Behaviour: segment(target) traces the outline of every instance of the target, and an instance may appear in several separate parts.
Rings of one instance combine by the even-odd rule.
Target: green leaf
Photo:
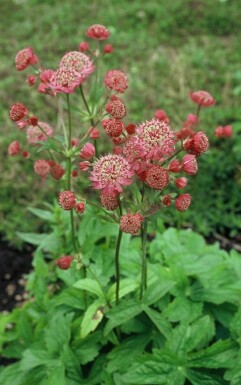
[[[166,280],[160,281],[162,280],[156,280],[154,283],[148,286],[143,298],[143,303],[146,305],[150,305],[156,302],[166,295],[175,285],[175,282],[172,280]]]
[[[41,244],[46,238],[46,236],[49,234],[44,234],[30,233],[16,232],[17,236],[21,239],[30,244],[37,245],[37,246]]]
[[[94,301],[90,306],[89,306],[84,315],[84,317],[81,324],[81,328],[80,332],[81,338],[85,338],[90,332],[94,331],[103,318],[103,313],[101,309],[105,306],[106,306],[105,302],[101,299]]]
[[[44,383],[47,385],[57,385],[55,384],[62,385],[66,385],[65,368],[64,364],[60,361],[57,361],[54,365],[49,368],[48,369],[48,376]]]
[[[48,328],[45,329],[44,338],[47,349],[52,355],[57,354],[63,349],[63,346],[68,344],[70,339],[71,333],[71,324],[74,314],[75,313],[69,313],[65,315],[56,313],[54,317],[52,317],[48,324]]]
[[[104,330],[104,334],[105,336],[114,328],[126,322],[142,312],[142,308],[141,303],[133,299],[129,300],[123,301],[120,304],[111,309],[112,310],[105,315],[109,318],[109,319]]]
[[[101,336],[100,332],[94,332],[83,339],[81,340],[80,341],[79,336],[76,341],[72,344],[75,356],[77,357],[80,363],[84,365],[89,362],[93,361],[98,355],[100,347],[99,341],[100,343]]]
[[[160,313],[148,307],[144,307],[144,311],[157,328],[160,332],[162,334],[168,339],[170,337],[172,329],[171,325],[165,317]]]
[[[80,289],[85,290],[96,295],[100,298],[104,299],[105,298],[105,294],[102,289],[99,283],[95,280],[89,278],[85,278],[78,281],[73,285],[74,287]]]
[[[170,322],[191,322],[200,316],[201,316],[203,308],[203,303],[201,302],[193,302],[188,299],[188,298],[181,296],[179,296],[174,299],[167,307],[163,312],[164,316],[168,318]]]
[[[119,370],[124,371],[129,368],[134,359],[140,354],[141,354],[150,340],[151,334],[146,334],[137,336],[133,336],[121,342],[121,344],[113,349],[107,356],[109,362],[107,366],[107,370],[111,373]]]
[[[202,367],[215,369],[222,368],[232,368],[234,360],[237,354],[237,346],[235,342],[230,340],[220,340],[209,347],[199,352],[190,354],[188,360],[188,367]]]
[[[49,211],[36,208],[28,207],[28,211],[29,211],[38,217],[47,221],[53,221],[53,213],[52,213]]]
[[[9,366],[5,367],[0,373],[0,383],[6,385],[21,385],[23,384],[23,380],[25,376],[26,373],[22,371],[20,367],[20,363],[14,363]]]
[[[25,371],[29,371],[29,370],[42,365],[46,365],[46,364],[50,363],[54,366],[58,360],[56,359],[51,358],[46,351],[47,350],[41,349],[42,350],[38,349],[32,348],[24,351],[22,360],[20,362],[20,366],[21,370]]]
[[[215,374],[209,374],[202,371],[203,372],[200,372],[192,370],[188,370],[186,376],[188,378],[192,385],[227,385],[226,381],[225,381],[219,376]]]
[[[139,282],[135,282],[135,280],[133,279],[124,279],[120,281],[119,299],[120,298],[121,298],[133,291],[137,289],[139,286]],[[112,285],[108,291],[107,296],[108,300],[112,303],[115,299],[115,297],[116,283]]]
[[[241,369],[240,365],[241,359],[241,351],[239,351],[239,353],[235,360],[234,359],[233,364],[228,371],[227,370],[224,376],[225,379],[230,381],[230,385],[240,385],[241,383]]]

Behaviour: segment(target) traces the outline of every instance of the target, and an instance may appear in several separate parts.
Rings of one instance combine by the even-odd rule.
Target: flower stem
[[[147,219],[145,218],[142,224],[141,233],[142,252],[142,267],[141,280],[140,299],[142,299],[144,293],[147,287],[147,262],[146,253],[147,235]]]
[[[70,101],[69,94],[66,94],[67,98],[68,121],[68,151],[70,151],[71,147],[72,126],[71,118],[71,114]],[[71,234],[71,235],[74,252],[77,253],[77,251],[75,239],[75,234],[74,217],[73,208],[72,210],[71,208],[70,213]],[[71,190],[71,157],[72,156],[68,155],[67,160],[67,190]]]
[[[90,120],[92,127],[95,127],[96,125],[93,118],[91,116],[91,112],[87,101],[84,93],[82,85],[81,84],[80,89],[81,95],[86,108],[90,116]],[[95,152],[97,158],[98,156],[98,151],[97,144],[97,140],[94,140]]]
[[[116,304],[117,306],[119,302],[119,298],[120,280],[120,275],[119,258],[119,254],[121,242],[122,236],[122,232],[119,228],[119,230],[116,247],[115,257],[115,261],[116,277]]]

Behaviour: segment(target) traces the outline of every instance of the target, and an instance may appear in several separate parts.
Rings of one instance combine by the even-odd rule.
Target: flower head
[[[159,120],[163,121],[167,123],[169,123],[170,120],[169,119],[165,111],[161,109],[157,109],[159,110],[156,110],[155,114],[155,118]]]
[[[192,198],[190,194],[181,194],[176,198],[175,205],[177,210],[183,212],[181,211],[186,211],[189,207],[191,203]]]
[[[101,203],[103,207],[104,207],[108,210],[112,211],[116,209],[117,208],[119,204],[118,202],[118,198],[119,194],[115,192],[111,193],[104,193],[102,192],[100,196]]]
[[[76,199],[74,194],[72,191],[66,190],[67,191],[60,192],[58,198],[59,205],[65,210],[70,210],[74,207],[76,203]]]
[[[77,203],[74,208],[75,208],[76,213],[81,214],[83,214],[85,210],[85,204],[82,202],[78,203]]]
[[[126,114],[126,108],[124,104],[121,99],[117,98],[116,100],[110,100],[108,104],[106,106],[106,110],[113,118],[118,119],[122,119]]]
[[[109,30],[104,26],[99,24],[96,24],[89,27],[86,32],[86,35],[91,38],[97,40],[104,40],[108,38],[110,34]]]
[[[185,155],[182,160],[182,167],[183,171],[190,175],[194,175],[196,174],[198,170],[198,166],[195,155],[187,154],[189,155]]]
[[[89,142],[85,144],[82,148],[79,155],[80,155],[80,157],[87,160],[92,158],[95,154],[95,148],[92,143],[89,143]]]
[[[50,167],[49,162],[43,159],[38,159],[40,160],[35,161],[34,165],[34,169],[35,173],[43,178],[45,178],[50,171]]]
[[[71,256],[64,256],[60,258],[56,261],[56,262],[59,268],[63,270],[67,270],[69,269],[74,258]]]
[[[29,112],[25,106],[21,103],[14,103],[10,109],[9,111],[9,115],[11,120],[17,122],[21,120],[26,116],[30,113]]]
[[[216,102],[214,98],[206,91],[201,90],[199,91],[192,92],[191,91],[190,96],[192,100],[192,101],[198,104],[203,107],[208,107],[214,105]]]
[[[80,74],[81,78],[81,84],[94,70],[93,62],[90,60],[88,56],[83,53],[76,51],[72,51],[67,53],[63,56],[63,57],[60,63],[60,68],[64,67],[65,68],[74,70]]]
[[[143,217],[139,214],[137,213],[135,214],[130,213],[123,215],[120,219],[120,230],[126,233],[134,235],[137,235],[141,227],[143,221]]]
[[[119,137],[124,129],[124,125],[121,120],[117,119],[104,119],[102,122],[102,124],[107,135],[113,138]]]
[[[103,193],[112,193],[116,192],[118,193],[122,192],[122,185],[128,185],[132,183],[131,177],[133,174],[130,165],[126,159],[120,155],[111,154],[104,156],[96,161],[90,178],[95,189],[101,189]]]
[[[18,141],[13,141],[13,143],[12,141],[8,147],[8,153],[10,156],[14,156],[18,154],[20,151],[20,145]]]
[[[159,165],[153,165],[147,170],[145,178],[145,183],[150,187],[154,189],[161,190],[165,188],[169,182],[169,179],[168,172]]]
[[[77,71],[72,68],[62,67],[61,67],[51,76],[49,86],[54,92],[62,92],[68,94],[73,93],[78,86],[83,82],[83,80],[81,76]]]
[[[38,63],[38,58],[34,53],[33,49],[30,47],[28,47],[18,52],[15,58],[16,69],[20,71],[24,70],[25,69],[30,65],[33,65]]]
[[[52,136],[53,132],[53,128],[47,123],[43,122],[38,122],[38,125],[40,126],[32,126],[32,125],[28,127],[26,133],[27,139],[29,144],[34,145],[38,142],[40,141],[44,141],[46,140],[48,136]],[[40,128],[41,126],[42,130]]]
[[[56,161],[51,161],[51,164],[49,161],[50,167],[50,172],[52,176],[55,180],[57,180],[61,179],[65,172],[65,171],[61,164],[54,162]]]
[[[192,138],[188,140],[184,143],[184,147],[187,152],[194,155],[198,156],[207,151],[209,144],[209,142],[207,136],[201,131],[197,132]]]
[[[105,84],[108,89],[113,90],[119,93],[124,93],[125,91],[128,87],[128,81],[127,77],[125,73],[119,70],[111,70],[107,72],[107,73],[104,80]]]

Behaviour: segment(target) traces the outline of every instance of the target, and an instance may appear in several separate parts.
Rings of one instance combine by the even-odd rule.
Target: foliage
[[[137,250],[138,240],[125,235],[123,246],[121,250],[121,266],[123,274],[121,282],[121,304],[115,305],[114,298],[112,253],[113,249],[112,234],[109,240],[103,240],[102,233],[109,225],[99,220],[94,222],[93,232],[100,235],[94,241],[90,251],[88,237],[84,237],[83,246],[83,260],[87,268],[87,278],[82,278],[82,270],[71,269],[67,271],[56,270],[53,263],[47,263],[49,252],[55,250],[54,244],[59,243],[58,235],[53,232],[45,235],[46,239],[51,238],[53,242],[46,244],[43,251],[42,241],[31,235],[33,244],[39,244],[34,258],[34,272],[29,276],[28,283],[29,298],[21,309],[16,309],[10,314],[2,316],[0,323],[1,335],[1,353],[4,357],[16,359],[16,363],[0,370],[0,382],[9,385],[25,385],[33,383],[44,385],[59,383],[65,385],[76,385],[80,383],[88,385],[107,384],[125,385],[136,384],[225,384],[238,385],[241,377],[239,363],[241,276],[240,255],[234,251],[228,254],[219,248],[218,244],[207,245],[201,236],[191,231],[178,231],[172,228],[158,234],[148,247],[149,286],[142,300],[139,299],[138,281],[140,277],[139,256]],[[53,211],[39,211],[34,214],[51,219]],[[93,219],[91,211],[88,220]]]

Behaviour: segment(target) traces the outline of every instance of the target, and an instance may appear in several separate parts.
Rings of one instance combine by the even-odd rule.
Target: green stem
[[[37,126],[46,137],[48,137],[48,136],[45,130],[38,124],[37,125]],[[56,161],[56,159],[53,153],[48,149],[47,150],[52,160]]]
[[[142,299],[144,293],[147,287],[147,261],[146,254],[147,236],[147,219],[145,218],[142,225],[141,234],[142,252],[142,265],[141,282],[140,299]]]
[[[70,100],[69,95],[70,94],[66,94],[67,98],[68,121],[68,151],[70,151],[71,147],[72,126],[71,115]],[[77,253],[77,251],[75,239],[75,233],[74,220],[74,216],[73,209],[71,209],[70,212],[71,235],[71,236],[74,252]],[[70,154],[68,154],[67,163],[67,190],[71,190],[71,158]]]
[[[119,228],[119,230],[116,247],[115,257],[115,261],[116,279],[116,304],[117,306],[119,302],[119,298],[120,280],[120,275],[119,258],[119,254],[121,242],[122,236],[122,232]]]
[[[91,112],[87,101],[84,93],[82,85],[81,84],[80,89],[81,95],[86,108],[89,114],[90,118],[90,120],[92,127],[95,127],[95,123],[93,118],[91,116]],[[97,144],[97,140],[94,140],[95,152],[97,158],[98,156],[98,151]]]

